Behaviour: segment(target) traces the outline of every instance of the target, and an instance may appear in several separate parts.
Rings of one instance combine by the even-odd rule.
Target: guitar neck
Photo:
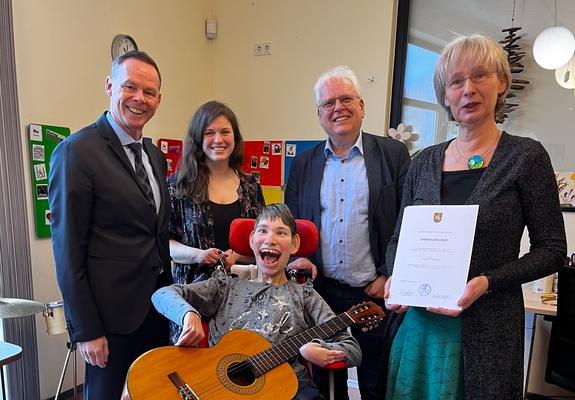
[[[330,320],[293,336],[274,345],[272,347],[253,356],[248,359],[254,369],[255,376],[259,376],[285,362],[299,354],[299,348],[315,339],[327,339],[344,330],[355,322],[346,311]]]

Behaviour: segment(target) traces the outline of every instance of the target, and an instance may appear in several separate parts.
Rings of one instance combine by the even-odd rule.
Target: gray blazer
[[[479,204],[479,211],[468,279],[487,272],[490,277],[490,292],[482,296],[468,309],[462,313],[462,327],[465,394],[465,399],[522,399],[523,373],[524,310],[521,284],[554,273],[563,265],[566,254],[566,240],[557,187],[549,156],[538,141],[510,135],[504,132],[489,165],[465,204]],[[448,141],[423,150],[413,161],[406,178],[401,208],[411,205],[441,204],[441,168]],[[387,254],[389,274],[392,270],[401,223],[400,216],[396,230],[389,244]],[[525,227],[528,228],[531,245],[530,252],[519,258],[520,242]]]
[[[161,207],[157,216],[154,205],[147,200],[128,158],[116,135],[103,114],[96,122],[72,135],[57,146],[51,158],[49,178],[49,198],[51,213],[52,242],[58,283],[63,296],[67,324],[72,342],[88,341],[109,333],[122,334],[132,333],[141,325],[151,306],[151,296],[158,286],[169,284],[171,280],[167,225],[169,214],[169,198],[166,183],[166,162],[162,153],[146,138],[143,142],[161,192]]]

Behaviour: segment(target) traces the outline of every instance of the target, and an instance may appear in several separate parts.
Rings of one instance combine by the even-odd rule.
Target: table
[[[523,288],[524,306],[526,311],[534,314],[532,325],[532,332],[528,360],[524,392],[524,398],[527,398],[529,378],[536,332],[537,318],[540,315],[557,316],[557,306],[552,304],[544,303],[541,300],[541,294],[533,292],[530,285],[525,285]]]
[[[523,287],[523,291],[524,303],[525,311],[540,315],[545,315],[556,316],[557,312],[557,306],[552,304],[544,303],[541,302],[541,293],[534,293],[531,289],[531,285]]]
[[[4,366],[13,362],[21,358],[22,356],[22,347],[10,343],[4,342],[0,342],[0,375],[2,387],[2,400],[6,400],[6,391],[3,370]]]

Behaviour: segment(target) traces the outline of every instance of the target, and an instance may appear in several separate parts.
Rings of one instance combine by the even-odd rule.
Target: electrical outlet
[[[272,54],[272,50],[271,43],[267,42],[262,42],[264,43],[256,43],[254,46],[254,55],[257,56],[270,55]]]

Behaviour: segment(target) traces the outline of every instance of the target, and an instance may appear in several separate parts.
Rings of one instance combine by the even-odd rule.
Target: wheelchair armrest
[[[321,368],[328,370],[335,370],[345,368],[347,367],[347,365],[345,361],[336,361]]]

